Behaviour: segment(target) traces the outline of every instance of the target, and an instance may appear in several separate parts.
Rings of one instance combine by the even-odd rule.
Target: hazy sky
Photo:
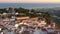
[[[0,0],[0,3],[60,3],[60,0]]]

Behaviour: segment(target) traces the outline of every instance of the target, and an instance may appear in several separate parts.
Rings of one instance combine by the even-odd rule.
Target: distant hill
[[[60,7],[56,7],[54,8],[48,8],[36,9],[34,10],[41,12],[47,12],[53,17],[54,21],[58,24],[60,24]]]

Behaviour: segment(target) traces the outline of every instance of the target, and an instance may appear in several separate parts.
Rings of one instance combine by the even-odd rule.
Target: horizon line
[[[49,3],[50,4],[60,4],[60,3]],[[13,2],[3,2],[6,3],[13,3]],[[15,2],[14,3],[18,3],[19,2]],[[41,4],[45,4],[45,3],[43,3]],[[2,3],[1,1],[0,3]],[[27,4],[29,4],[28,2]],[[48,4],[47,2],[46,5],[47,4]]]

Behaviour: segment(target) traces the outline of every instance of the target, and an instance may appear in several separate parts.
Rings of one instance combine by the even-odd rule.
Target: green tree
[[[4,8],[3,11],[4,13],[8,13],[8,12],[7,8]]]

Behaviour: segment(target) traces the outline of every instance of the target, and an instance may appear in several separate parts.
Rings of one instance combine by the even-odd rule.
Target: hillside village
[[[0,32],[5,34],[23,34],[24,33],[24,34],[27,34],[27,33],[24,33],[24,31],[29,31],[29,33],[31,33],[31,34],[35,34],[33,33],[35,30],[41,30],[41,33],[43,34],[43,33],[46,33],[46,34],[53,34],[56,33],[57,34],[57,33],[60,33],[60,31],[56,29],[56,24],[51,14],[51,16],[49,12],[37,11],[33,9],[25,9],[25,8],[9,8],[9,9],[5,8],[4,9],[0,9]],[[8,33],[6,33],[7,31]],[[50,30],[51,30],[51,31]],[[22,33],[23,32],[23,33]]]

